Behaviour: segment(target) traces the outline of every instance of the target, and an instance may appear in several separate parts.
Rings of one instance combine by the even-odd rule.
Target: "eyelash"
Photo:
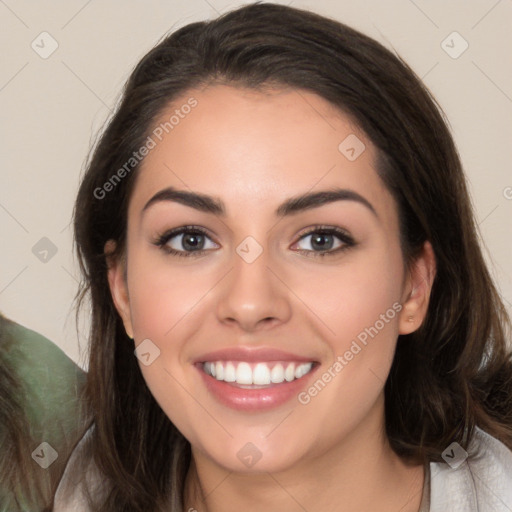
[[[313,257],[320,257],[331,256],[345,251],[355,246],[356,244],[352,237],[342,229],[332,227],[319,225],[321,226],[315,226],[306,232],[300,235],[299,241],[312,234],[329,235],[335,235],[344,244],[336,249],[321,252],[301,249],[296,251],[302,254],[313,255]],[[184,226],[167,231],[157,237],[152,243],[164,251],[168,254],[173,256],[184,257],[198,256],[210,251],[212,249],[206,249],[195,251],[179,251],[171,248],[166,245],[171,239],[178,235],[186,233],[204,236],[210,238],[207,232],[203,229],[197,226]]]

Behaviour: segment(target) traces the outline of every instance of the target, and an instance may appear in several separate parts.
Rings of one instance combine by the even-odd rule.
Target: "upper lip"
[[[194,363],[202,363],[210,361],[236,361],[259,362],[282,361],[305,362],[315,362],[314,358],[302,356],[288,352],[272,348],[260,347],[262,348],[233,347],[222,349],[215,351],[209,352],[198,357],[194,361]]]

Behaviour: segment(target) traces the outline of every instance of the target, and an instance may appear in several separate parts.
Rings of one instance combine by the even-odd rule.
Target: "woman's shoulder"
[[[430,512],[444,512],[448,510],[452,512],[510,512],[512,508],[512,451],[500,441],[479,428],[476,428],[467,452],[455,442],[442,453],[446,463],[430,463],[431,483],[431,501]]]
[[[22,385],[27,396],[25,405],[27,418],[30,422],[31,432],[34,437],[51,437],[57,445],[64,433],[65,435],[80,428],[80,400],[81,392],[85,383],[85,373],[55,344],[44,336],[4,317],[0,317],[2,332],[4,357],[11,365]],[[58,423],[57,433],[52,432]]]
[[[85,380],[85,373],[56,345],[43,335],[7,318],[0,313],[0,398],[2,402],[0,409],[0,510],[11,512],[15,510],[42,510],[51,499],[51,491],[62,473],[67,458],[86,426],[81,399],[81,395]]]

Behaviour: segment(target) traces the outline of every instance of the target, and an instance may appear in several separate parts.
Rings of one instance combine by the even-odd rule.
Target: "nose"
[[[222,282],[219,299],[217,305],[217,316],[219,321],[227,325],[235,325],[244,331],[255,331],[272,328],[289,320],[291,313],[289,298],[291,292],[286,286],[284,280],[275,269],[270,268],[268,258],[268,252],[264,250],[262,254],[253,262],[249,263],[235,253],[233,257],[233,268]]]

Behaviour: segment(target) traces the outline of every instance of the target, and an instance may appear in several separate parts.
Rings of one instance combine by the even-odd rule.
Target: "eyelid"
[[[300,253],[306,253],[315,256],[321,256],[334,255],[357,244],[348,231],[340,227],[329,225],[312,225],[305,228],[297,235],[298,239],[292,246],[297,245],[300,241],[306,237],[316,233],[330,235],[336,237],[342,242],[342,246],[337,248],[323,251],[315,251],[303,249],[295,249]],[[166,245],[171,239],[182,234],[189,232],[200,234],[208,238],[218,245],[207,229],[196,225],[185,225],[176,228],[170,229],[155,238],[152,243],[168,253],[172,255],[181,256],[199,256],[211,251],[213,249],[202,249],[195,251],[187,251],[172,249]]]
[[[342,228],[337,226],[324,224],[314,224],[302,229],[297,236],[299,239],[310,234],[320,232],[327,232],[335,234],[342,235],[348,239],[353,239],[348,230]]]
[[[196,232],[202,235],[206,236],[214,241],[214,237],[209,230],[200,226],[196,225],[184,225],[182,226],[166,230],[162,234],[155,237],[160,240],[165,238],[169,239],[179,235],[183,233],[190,232]]]
[[[297,241],[292,245],[295,246],[303,239],[314,234],[323,234],[335,237],[341,242],[341,246],[336,248],[323,251],[315,251],[303,249],[296,249],[297,252],[302,253],[306,253],[314,257],[334,256],[358,244],[356,242],[348,231],[340,227],[328,225],[313,225],[302,230]]]
[[[172,255],[181,256],[194,256],[201,255],[212,250],[213,249],[204,249],[196,251],[180,251],[167,247],[167,243],[172,239],[182,234],[190,232],[196,233],[206,237],[213,241],[217,245],[219,245],[214,239],[208,230],[200,226],[192,225],[186,225],[164,231],[161,235],[156,236],[152,243],[161,249]]]

